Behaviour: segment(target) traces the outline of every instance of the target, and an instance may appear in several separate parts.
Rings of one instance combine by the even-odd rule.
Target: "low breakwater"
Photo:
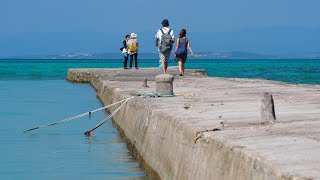
[[[158,178],[165,179],[314,179],[320,178],[320,169],[317,165],[320,160],[320,140],[319,123],[320,86],[295,85],[264,80],[232,79],[207,77],[204,71],[194,70],[188,70],[185,77],[175,76],[174,85],[175,97],[145,98],[137,96],[130,101],[112,118],[143,159],[147,169],[152,169]],[[98,96],[105,105],[113,103],[138,94],[154,92],[155,88],[154,76],[160,73],[154,69],[144,68],[137,70],[109,69],[69,69],[67,77],[68,81],[80,83],[90,83],[96,91]],[[275,100],[277,122],[269,125],[259,124],[259,103],[260,95],[265,91],[273,93]],[[148,78],[148,88],[142,87],[143,78]],[[174,68],[170,68],[169,73],[175,75],[178,71]],[[118,107],[113,107],[108,110],[113,111]]]

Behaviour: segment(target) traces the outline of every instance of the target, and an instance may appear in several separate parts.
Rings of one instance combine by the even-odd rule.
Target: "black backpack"
[[[172,38],[171,34],[170,36],[171,29],[167,32],[169,33],[164,33],[162,29],[160,29],[162,33],[160,46],[159,47],[160,52],[164,54],[169,54],[171,52],[173,44]]]

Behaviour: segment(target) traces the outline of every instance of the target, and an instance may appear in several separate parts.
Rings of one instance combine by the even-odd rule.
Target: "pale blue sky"
[[[171,0],[156,1],[152,0],[67,0],[0,0],[0,57],[43,54],[50,54],[80,52],[98,53],[111,52],[118,52],[125,34],[133,32],[137,33],[139,41],[143,46],[139,52],[155,52],[154,36],[163,18],[168,18],[171,26],[177,36],[180,28],[187,28],[187,33],[196,52],[211,51],[240,51],[264,53],[291,53],[320,52],[320,21],[319,0],[196,0],[177,1]]]

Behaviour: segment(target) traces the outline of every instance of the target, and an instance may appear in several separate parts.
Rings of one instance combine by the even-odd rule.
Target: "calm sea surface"
[[[92,137],[86,137],[83,133],[91,128],[103,119],[107,114],[103,111],[92,114],[91,118],[85,117],[66,123],[45,128],[27,133],[23,133],[24,130],[40,125],[45,124],[101,107],[102,105],[96,97],[94,90],[88,84],[71,84],[64,79],[68,68],[99,68],[122,67],[122,60],[0,60],[0,112],[1,116],[0,137],[0,179],[132,179],[145,179],[149,178],[133,157],[123,140],[111,122],[107,123],[96,130]],[[309,84],[320,84],[320,60],[200,60],[194,59],[187,62],[186,67],[205,69],[210,76],[253,78],[260,78],[287,82]],[[155,67],[158,60],[140,60],[139,67]],[[172,61],[169,65],[177,65]]]
[[[311,84],[320,84],[320,60],[242,60],[210,60],[188,59],[186,64],[186,68],[190,68],[205,69],[209,76],[231,77],[248,78],[258,78],[281,81],[294,83]],[[24,79],[31,80],[36,80],[43,79],[47,80],[52,79],[64,79],[69,68],[108,68],[123,67],[123,62],[121,58],[117,60],[0,60],[0,80]],[[139,67],[156,67],[158,60],[139,60]],[[169,66],[178,66],[175,62],[169,62]]]

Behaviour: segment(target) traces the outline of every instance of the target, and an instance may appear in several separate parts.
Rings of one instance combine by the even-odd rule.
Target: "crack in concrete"
[[[197,140],[201,138],[202,138],[203,134],[203,133],[207,132],[220,131],[224,129],[218,128],[212,128],[214,129],[210,129],[196,132],[196,136],[195,143],[196,145]]]

